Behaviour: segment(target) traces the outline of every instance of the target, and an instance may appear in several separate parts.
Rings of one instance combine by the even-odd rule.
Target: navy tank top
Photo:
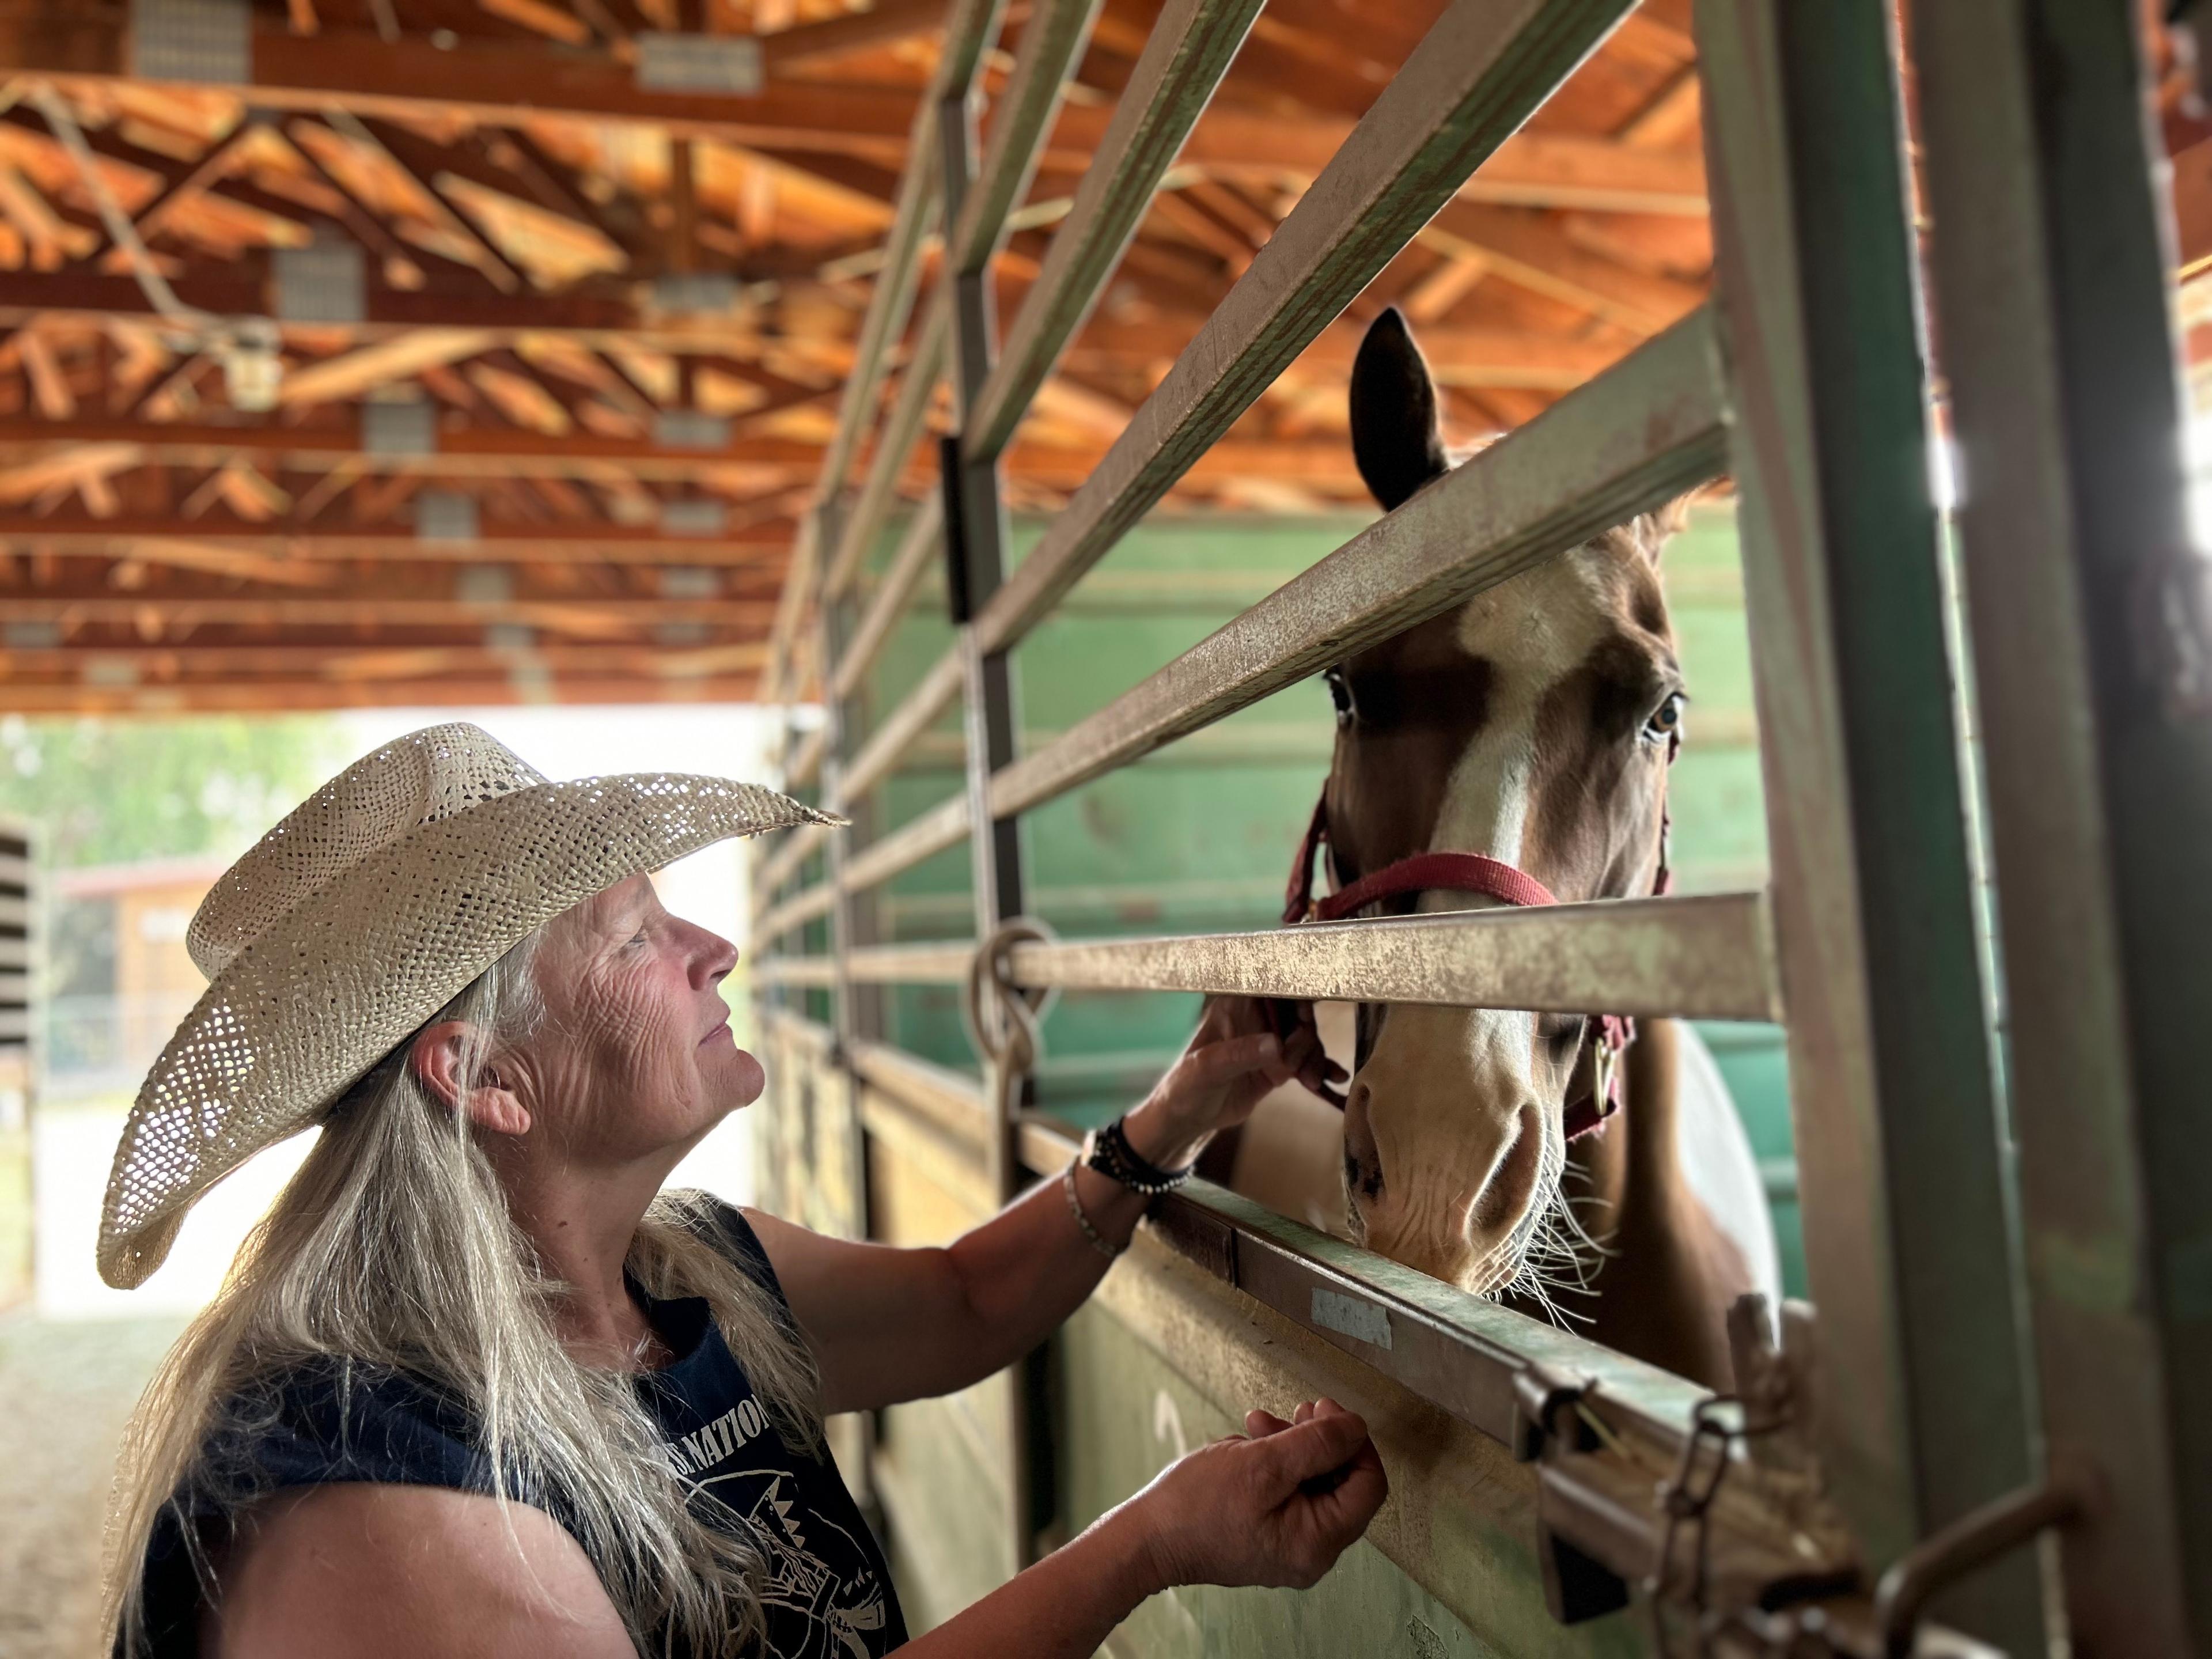
[[[832,1461],[785,1446],[701,1298],[657,1300],[630,1285],[674,1361],[635,1379],[642,1401],[659,1424],[676,1468],[694,1491],[720,1500],[700,1509],[717,1526],[745,1528],[764,1561],[763,1638],[749,1651],[777,1659],[879,1659],[908,1640],[900,1608],[883,1556]],[[197,1659],[202,1588],[185,1543],[185,1528],[201,1528],[254,1498],[283,1490],[345,1481],[428,1486],[489,1493],[493,1487],[470,1415],[459,1404],[406,1374],[331,1361],[289,1371],[232,1404],[189,1480],[166,1505],[149,1544],[143,1577],[149,1647],[155,1659]],[[781,1286],[753,1231],[734,1206],[714,1205],[713,1240],[790,1314]],[[669,1646],[671,1659],[709,1659],[708,1656]],[[225,1540],[210,1527],[200,1536],[210,1548]],[[557,1494],[540,1506],[562,1520]]]

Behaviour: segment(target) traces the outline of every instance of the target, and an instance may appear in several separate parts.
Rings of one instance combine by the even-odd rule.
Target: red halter
[[[1559,902],[1543,884],[1514,866],[1477,854],[1428,851],[1400,860],[1316,901],[1311,893],[1321,848],[1328,836],[1325,793],[1316,808],[1292,866],[1282,918],[1285,925],[1339,921],[1385,898],[1433,890],[1478,894],[1519,908],[1547,906]],[[1598,1078],[1591,1097],[1568,1105],[1564,1128],[1570,1140],[1601,1127],[1620,1105],[1620,1057],[1635,1037],[1633,1018],[1609,1014],[1588,1017]],[[1662,808],[1661,861],[1653,891],[1663,896],[1672,885],[1667,851],[1670,826]],[[1677,745],[1670,744],[1670,765]]]

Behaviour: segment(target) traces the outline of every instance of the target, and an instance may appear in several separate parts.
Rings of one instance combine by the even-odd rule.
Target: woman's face
[[[647,877],[638,875],[612,886],[550,923],[534,962],[546,1018],[513,1059],[516,1086],[538,1128],[579,1162],[617,1163],[694,1144],[730,1113],[753,1102],[764,1086],[758,1060],[735,1045],[719,985],[738,959],[730,942],[666,912]]]

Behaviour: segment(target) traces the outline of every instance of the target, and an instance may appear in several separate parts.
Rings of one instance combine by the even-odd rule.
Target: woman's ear
[[[421,1084],[436,1098],[465,1115],[478,1129],[516,1137],[529,1132],[532,1115],[495,1066],[479,1066],[474,1088],[464,1088],[468,1052],[477,1034],[474,1027],[462,1020],[438,1021],[418,1034],[410,1049],[410,1063]]]

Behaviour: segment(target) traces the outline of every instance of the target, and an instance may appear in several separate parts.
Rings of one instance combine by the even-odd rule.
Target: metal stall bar
[[[1171,0],[1153,26],[1066,217],[1056,231],[1039,273],[1006,332],[1000,356],[979,392],[963,434],[963,453],[972,460],[1002,453],[1062,350],[1083,325],[1152,202],[1154,192],[1244,39],[1262,0]]]
[[[898,484],[915,445],[921,435],[942,372],[950,325],[950,307],[942,293],[930,307],[907,368],[897,399],[878,434],[876,449],[861,489],[840,526],[836,549],[823,578],[823,594],[826,601],[839,599],[851,587],[866,556],[897,499]]]
[[[824,634],[821,654],[825,706],[831,709],[853,694],[854,684],[836,685],[837,665],[848,653],[856,624],[848,598],[862,562],[896,502],[898,483],[925,421],[941,374],[949,324],[948,307],[940,295],[923,323],[891,413],[879,430],[867,473],[850,507],[838,514],[836,550],[822,579],[819,603]],[[785,788],[804,788],[812,782],[826,756],[842,753],[842,722],[830,718],[807,737],[786,768]],[[826,789],[824,799],[837,799]]]
[[[812,854],[822,847],[831,832],[829,826],[806,823],[787,834],[757,865],[752,881],[752,897],[756,907],[768,903],[777,889],[785,884]],[[754,937],[762,937],[758,922],[755,924]]]
[[[1173,484],[1411,239],[1630,8],[1629,0],[1457,0],[1425,38],[1126,428],[1037,546],[975,617],[975,645],[985,659],[1012,648]],[[857,759],[883,767],[950,704],[963,678],[957,647],[931,671]]]
[[[1731,445],[1751,631],[1808,1271],[1822,1322],[1826,1467],[1876,1562],[2022,1485],[2031,1470],[1989,986],[1984,982],[1942,557],[1929,480],[1926,416],[1894,50],[1887,7],[1797,8],[1763,0],[1699,0],[1696,15],[1716,234],[1717,313],[1734,386]],[[1958,1606],[1969,1627],[2027,1652],[2043,1644],[2033,1562],[2023,1557],[1970,1587]]]
[[[1302,1000],[1368,1001],[1580,1012],[1600,1009],[1636,1016],[1778,1022],[1784,1017],[1764,894],[1735,893],[1359,920],[1251,933],[1015,945],[1008,957],[1010,982],[1033,988],[1188,991]],[[975,947],[966,941],[941,941],[854,950],[846,972],[865,982],[964,983]],[[830,971],[830,957],[772,957],[772,974],[805,976]]]
[[[907,154],[884,254],[855,343],[854,370],[848,380],[823,468],[821,496],[803,523],[770,641],[769,661],[763,674],[763,700],[774,700],[798,688],[788,683],[805,615],[811,605],[822,562],[828,556],[823,518],[842,495],[860,432],[873,415],[891,343],[902,332],[915,298],[925,244],[939,216],[941,178],[936,161],[939,136],[936,104],[951,91],[966,94],[987,44],[996,31],[1006,0],[951,0],[936,70],[910,129]]]
[[[943,526],[941,495],[932,495],[918,505],[902,538],[831,672],[831,684],[837,696],[849,696],[856,690],[906,610],[934,556],[940,552]]]
[[[1088,42],[1102,0],[1042,0],[1031,9],[1011,74],[994,102],[991,133],[975,180],[965,191],[956,218],[947,229],[946,269],[959,275],[982,271],[1005,237],[1009,213],[1026,193],[1042,155],[1042,138],[1060,108],[1068,78]]]
[[[946,441],[944,496],[948,596],[961,633],[957,650],[966,700],[966,793],[970,823],[981,829],[976,807],[993,769],[1011,759],[1018,734],[1018,695],[1008,654],[979,647],[968,621],[997,591],[1004,573],[1006,521],[997,461],[960,459],[957,434],[988,374],[997,345],[991,258],[1006,233],[1006,213],[1035,173],[1038,146],[1096,18],[1099,0],[1040,0],[1030,13],[979,166],[975,155],[975,109],[970,99],[947,97],[938,108],[948,234],[949,356],[956,413],[956,434]],[[1008,1431],[1006,1456],[1010,1568],[1017,1572],[1037,1557],[1039,1531],[1048,1523],[1053,1507],[1038,1471],[1049,1471],[1050,1407],[1042,1348],[1018,1362],[1008,1373]],[[1018,826],[1010,822],[972,836],[975,936],[985,939],[1024,908],[1024,873]],[[1024,1079],[1010,1072],[994,1078],[999,1118],[987,1146],[989,1176],[1001,1203],[1017,1196],[1020,1182],[1013,1114]],[[995,1007],[982,1012],[988,1028]]]
[[[1710,317],[1702,310],[1455,470],[1123,696],[993,779],[991,806],[1000,816],[1026,810],[1279,690],[1327,665],[1426,619],[1718,474],[1723,453],[1723,417]]]
[[[939,851],[957,845],[969,833],[969,802],[965,793],[951,798],[889,833],[854,856],[848,863],[843,879],[854,889],[880,883]]]
[[[1767,1021],[1782,1018],[1763,894],[1744,893],[1565,904],[1534,909],[1492,909],[1321,924],[1249,933],[1018,945],[1009,954],[1009,976],[1013,983],[1038,988],[1183,990],[1288,999],[1442,1005],[1569,1012],[1605,1010],[1637,1016]]]
[[[985,649],[1006,649],[1023,637],[1389,262],[1630,9],[1629,0],[1457,0],[1432,27],[1157,387],[1040,542],[976,620]]]
[[[1136,1252],[1148,1279],[1173,1256],[1378,1376],[1523,1458],[1540,1455],[1539,1508],[1553,1534],[1632,1582],[1678,1542],[1658,1497],[1696,1436],[1705,1391],[1684,1380],[1327,1236],[1202,1181],[1155,1200]],[[1723,1598],[1741,1602],[1759,1584],[1781,1583],[1820,1597],[1816,1626],[1843,1652],[1875,1653],[1875,1612],[1853,1579],[1850,1542],[1790,1479],[1770,1483],[1756,1461],[1741,1457],[1702,1524],[1698,1559]],[[981,1149],[991,1113],[973,1080],[880,1044],[861,1044],[848,1058],[870,1090],[870,1124],[906,1146],[928,1149],[950,1170]],[[1037,1171],[1062,1168],[1078,1150],[1073,1129],[1034,1113],[1021,1124],[1024,1162]],[[1425,1545],[1405,1528],[1383,1528],[1370,1540],[1409,1574],[1423,1574]],[[1473,1507],[1524,1511],[1528,1499],[1491,1479],[1454,1488]],[[1987,1659],[1990,1650],[1932,1630],[1918,1652]],[[1580,1414],[1581,1450],[1562,1455],[1559,1435],[1576,1433],[1547,1419],[1555,1408]],[[1722,1423],[1736,1421],[1734,1407],[1719,1407]]]
[[[1516,432],[1469,460],[1148,679],[1042,749],[998,770],[991,780],[990,811],[1002,817],[1029,810],[1091,778],[1261,700],[1365,642],[1387,637],[1716,475],[1723,464],[1724,419],[1711,317],[1701,311],[1575,391]],[[847,879],[884,879],[958,841],[970,823],[965,802],[948,802],[853,860]],[[847,771],[848,799],[897,759],[917,734],[933,690],[914,691]],[[817,908],[791,913],[796,921],[823,913]],[[827,906],[817,888],[808,903]]]
[[[937,660],[899,705],[881,720],[844,768],[842,786],[848,797],[858,797],[894,769],[907,748],[948,708],[962,690],[964,674],[959,651],[955,648]]]
[[[2203,1034],[2212,982],[2212,735],[2207,722],[2204,563],[2186,520],[2165,177],[2134,9],[2016,0],[1949,0],[1911,10],[1933,226],[1931,268],[1959,456],[1959,528],[1990,799],[2034,1346],[2051,1475],[2098,1492],[2060,1542],[2064,1593],[2076,1653],[2212,1655],[2212,1421],[2192,1399],[2212,1372],[2212,1112],[2206,1111]]]
[[[756,950],[791,930],[830,914],[841,887],[836,879],[827,879],[802,891],[761,915],[753,924],[751,937]]]

